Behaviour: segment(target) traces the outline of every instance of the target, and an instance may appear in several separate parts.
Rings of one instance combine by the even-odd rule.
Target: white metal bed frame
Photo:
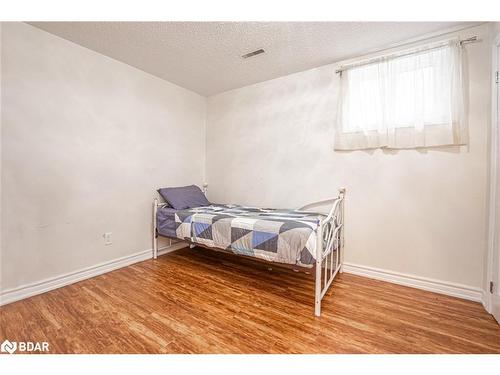
[[[344,210],[345,188],[341,188],[337,197],[323,200],[305,205],[298,209],[303,211],[310,207],[333,202],[332,206],[327,216],[320,222],[316,232],[317,237],[316,246],[316,261],[314,267],[315,293],[315,298],[314,313],[318,318],[321,314],[321,302],[337,274],[342,272],[344,249]],[[155,198],[153,204],[153,258],[157,260],[158,252],[158,236],[160,235],[157,230],[157,212],[159,208],[167,205],[167,203],[161,203]],[[203,190],[206,195],[207,188],[206,182],[203,186]],[[194,243],[190,243],[191,248],[199,244]]]

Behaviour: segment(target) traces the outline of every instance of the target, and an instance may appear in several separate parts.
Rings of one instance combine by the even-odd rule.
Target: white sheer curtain
[[[462,63],[462,49],[459,40],[450,40],[403,51],[387,56],[344,67],[341,76],[341,89],[339,99],[339,112],[335,137],[335,150],[352,150],[384,147],[395,149],[467,144],[468,138],[464,98]]]

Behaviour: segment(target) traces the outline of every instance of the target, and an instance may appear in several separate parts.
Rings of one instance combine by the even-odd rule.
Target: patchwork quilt
[[[175,217],[176,237],[206,246],[228,250],[238,254],[264,259],[268,261],[310,267],[315,263],[316,237],[316,230],[324,216],[316,213],[278,209],[268,209],[230,205],[210,205],[212,206],[200,207],[177,211]]]

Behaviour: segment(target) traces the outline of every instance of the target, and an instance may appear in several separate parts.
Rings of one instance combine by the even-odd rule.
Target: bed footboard
[[[345,189],[341,188],[338,197],[333,199],[334,203],[327,217],[322,220],[317,230],[316,254],[315,273],[315,315],[319,317],[321,314],[321,301],[327,292],[338,272],[342,273],[344,238],[344,205]]]

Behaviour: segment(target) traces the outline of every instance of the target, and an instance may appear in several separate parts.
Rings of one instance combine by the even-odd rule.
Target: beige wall
[[[494,22],[493,25],[493,35],[495,36],[499,34],[500,34],[500,22]]]
[[[347,187],[346,216],[346,262],[481,288],[486,247],[487,166],[490,83],[490,62],[489,25],[484,25],[460,32],[461,38],[476,35],[484,41],[466,46],[469,69],[470,129],[470,146],[459,148],[440,148],[424,151],[409,150],[393,152],[374,151],[333,152],[333,133],[339,79],[334,73],[335,65],[330,65],[216,95],[208,99],[207,143],[207,179],[209,183],[209,197],[212,201],[267,206],[298,206],[307,202],[335,195],[338,187]]]
[[[2,260],[2,253],[3,255],[2,246],[3,231],[2,218],[3,206],[1,197],[3,189],[2,187],[3,183],[2,182],[2,171],[3,167],[2,158],[3,160],[2,153],[2,134],[3,130],[2,119],[3,118],[2,113],[3,110],[1,105],[2,101],[2,93],[3,89],[2,84],[2,57],[1,59],[2,53],[2,48],[3,44],[2,42],[3,38],[2,37],[3,24],[4,23],[0,22],[0,292],[2,289],[2,285],[1,281],[2,277],[2,266],[1,268]]]
[[[1,178],[1,287],[3,291],[80,269],[150,248],[150,204],[156,187],[202,182],[205,172],[209,183],[209,197],[212,201],[288,207],[334,195],[338,186],[347,186],[346,262],[480,287],[485,263],[486,233],[487,150],[490,86],[488,26],[484,25],[461,33],[462,38],[477,34],[484,42],[467,46],[470,77],[470,146],[459,150],[446,148],[425,151],[373,152],[333,152],[333,132],[338,84],[334,64],[231,91],[209,98],[207,110],[205,98],[114,60],[22,23],[5,23],[0,27],[2,52],[1,67]],[[113,232],[113,245],[104,247],[103,232]],[[205,110],[208,114],[205,163]]]
[[[151,203],[157,187],[203,182],[205,132],[206,98],[109,58],[23,23],[4,23],[2,39],[2,186],[2,211],[1,288],[6,290],[73,271],[151,248]],[[113,245],[104,247],[103,232],[113,232]]]

